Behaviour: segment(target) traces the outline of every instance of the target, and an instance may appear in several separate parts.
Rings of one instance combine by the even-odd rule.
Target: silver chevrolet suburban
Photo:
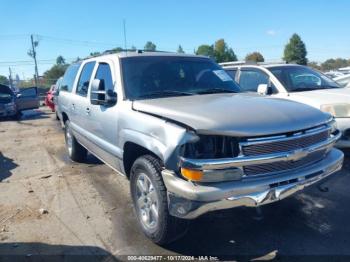
[[[137,217],[142,231],[156,243],[163,244],[172,241],[185,233],[189,220],[211,211],[241,206],[255,207],[280,200],[338,171],[342,167],[343,153],[332,146],[342,136],[337,129],[333,117],[309,106],[291,101],[261,97],[253,94],[238,94],[239,87],[221,67],[207,57],[166,53],[145,53],[137,51],[95,57],[71,65],[67,70],[62,81],[58,98],[58,113],[64,127],[68,154],[73,161],[84,161],[88,151],[119,173],[130,179],[130,189]]]

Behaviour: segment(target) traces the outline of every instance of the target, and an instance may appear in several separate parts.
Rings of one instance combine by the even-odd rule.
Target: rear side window
[[[229,74],[227,75],[231,75],[229,76],[234,80],[235,80],[236,72],[237,74],[237,69],[229,69],[225,71]]]
[[[242,92],[257,92],[257,89],[260,84],[267,84],[269,83],[269,79],[268,75],[263,72],[259,70],[251,69],[247,70],[242,70],[240,74],[239,84]]]
[[[78,71],[81,64],[79,63],[75,64],[73,64],[68,67],[61,82],[59,91],[64,91],[71,92],[73,87],[74,81]]]
[[[103,84],[105,88],[105,90],[113,90],[114,87],[112,77],[110,66],[106,63],[100,63],[97,70],[96,74],[95,79],[99,79]]]
[[[77,94],[81,96],[86,97],[88,92],[89,85],[92,73],[96,62],[89,62],[85,64],[81,72],[78,83],[76,91],[76,95]]]
[[[37,95],[37,89],[36,87],[32,87],[30,88],[26,88],[21,90],[20,92],[22,96],[20,97],[36,97]]]

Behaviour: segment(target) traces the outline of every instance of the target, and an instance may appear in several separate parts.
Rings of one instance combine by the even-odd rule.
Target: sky
[[[37,48],[39,75],[52,66],[57,56],[62,55],[69,62],[78,57],[87,57],[91,52],[108,50],[118,46],[124,47],[123,19],[126,26],[126,45],[129,49],[132,45],[142,49],[147,41],[155,42],[159,51],[176,51],[180,43],[186,53],[192,53],[200,44],[211,44],[223,37],[228,45],[233,48],[239,59],[243,59],[249,52],[260,51],[268,62],[282,59],[284,46],[293,33],[298,33],[306,44],[309,60],[318,62],[337,57],[350,58],[350,0],[344,0],[235,0],[222,0],[218,1],[200,0],[135,0],[131,1],[103,0],[0,0],[1,11],[0,36],[0,75],[8,75],[10,65],[14,75],[18,74],[21,79],[32,77],[34,73],[34,65],[27,53],[30,46],[30,35],[40,42]]]

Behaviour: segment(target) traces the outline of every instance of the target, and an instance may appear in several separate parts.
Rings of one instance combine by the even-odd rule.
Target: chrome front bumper
[[[225,209],[242,206],[254,207],[281,200],[310,185],[317,182],[341,169],[344,156],[340,150],[336,149],[331,149],[323,160],[309,166],[291,171],[281,173],[268,176],[254,177],[244,177],[238,181],[232,181],[212,183],[196,183],[182,179],[170,170],[164,170],[162,174],[165,185],[168,191],[168,206],[170,214],[174,216],[186,219],[193,219],[205,213],[216,210]],[[221,163],[219,167],[224,167]],[[223,164],[226,167],[227,162]],[[204,166],[197,166],[197,168]],[[211,166],[205,166],[207,168]]]

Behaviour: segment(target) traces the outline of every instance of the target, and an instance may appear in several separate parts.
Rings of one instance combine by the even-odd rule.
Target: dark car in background
[[[38,91],[36,87],[31,87],[23,89],[18,92],[13,91],[9,86],[0,84],[0,118],[8,117],[17,119],[21,116],[21,112],[25,110],[34,109],[39,108],[39,102]]]

